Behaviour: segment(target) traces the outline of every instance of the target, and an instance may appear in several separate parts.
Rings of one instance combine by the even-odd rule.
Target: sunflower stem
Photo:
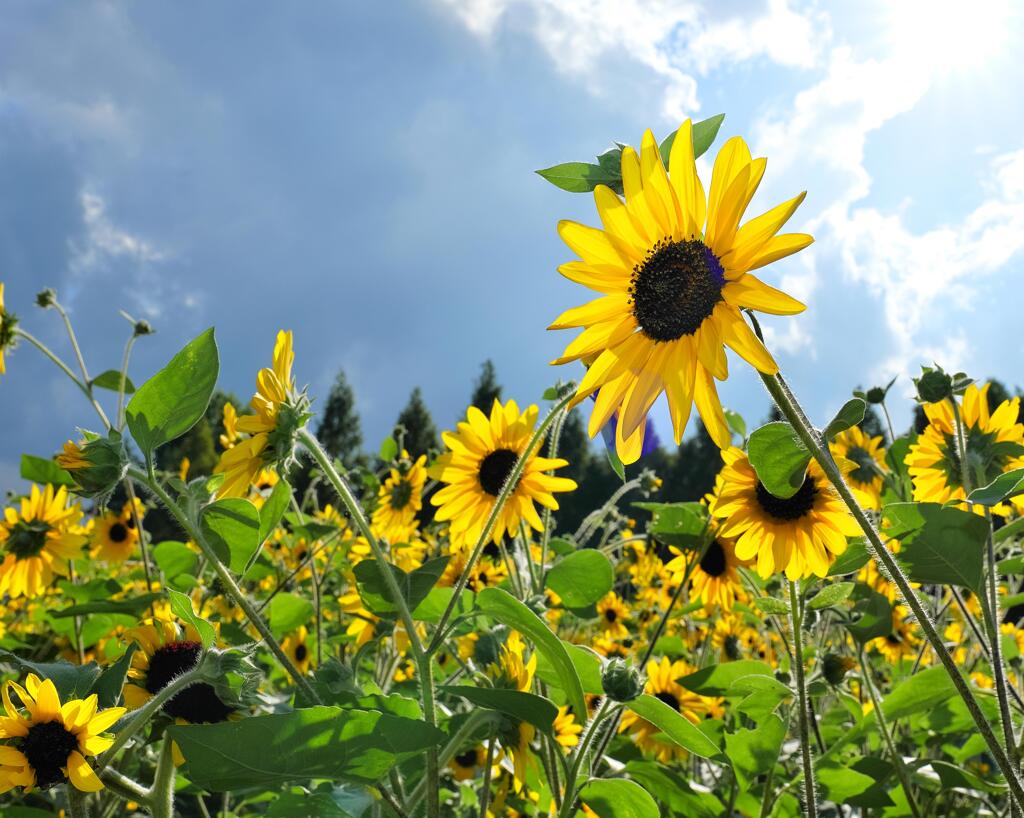
[[[587,726],[572,757],[566,781],[566,792],[559,814],[559,818],[569,818],[575,814],[575,805],[578,799],[579,790],[577,786],[577,780],[582,766],[608,710],[609,698],[603,697],[596,713]],[[621,705],[616,709],[621,711]]]
[[[16,326],[15,331],[16,335],[22,338],[34,346],[55,364],[59,369],[65,373],[74,384],[78,387],[93,406],[106,427],[110,429],[110,424],[104,412],[96,400],[90,387],[79,379],[65,362],[42,342],[34,336],[21,328]]]
[[[74,785],[69,782],[66,786],[69,818],[89,818],[90,812],[88,805],[88,794],[77,789]]]
[[[552,510],[545,505],[542,514],[543,529],[541,533],[541,550],[538,583],[534,593],[539,593],[543,591],[549,545],[551,536],[551,530]],[[566,409],[559,413],[553,424],[548,447],[548,458],[557,459],[561,435],[570,410]],[[555,470],[549,470],[548,474],[553,475]]]
[[[794,667],[798,697],[799,718],[798,722],[803,770],[805,814],[810,818],[817,818],[818,814],[816,784],[814,776],[813,753],[811,742],[809,719],[810,715],[806,684],[803,651],[801,600],[797,590],[797,582],[787,581],[789,587],[791,628],[794,656]]]
[[[109,768],[98,771],[98,776],[103,782],[107,790],[123,800],[137,802],[143,805],[148,805],[150,793],[144,786],[114,769]]]
[[[993,730],[969,686],[946,647],[929,614],[904,572],[886,546],[869,518],[854,497],[837,465],[825,447],[819,435],[808,421],[780,375],[759,374],[774,402],[818,463],[864,533],[871,555],[897,587],[903,600],[913,612],[926,637],[949,676],[1005,778],[1015,801],[1019,804],[1024,803],[1024,787],[1019,774]]]
[[[480,797],[479,818],[487,818],[487,812],[490,800],[491,790],[491,779],[497,740],[496,734],[492,732],[488,739],[487,744],[485,765]]]
[[[165,736],[162,743],[153,784],[151,789],[150,808],[152,818],[174,818],[174,806],[176,771],[173,756],[173,741],[169,736]]]

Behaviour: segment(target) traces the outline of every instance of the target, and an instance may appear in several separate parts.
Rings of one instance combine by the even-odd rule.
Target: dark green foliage
[[[412,390],[408,403],[399,415],[395,425],[404,428],[403,446],[413,458],[426,454],[437,451],[439,447],[437,430],[433,422],[430,414],[423,400],[421,389],[417,387]]]
[[[863,419],[858,425],[865,434],[871,437],[882,436],[884,442],[889,442],[887,430],[878,412],[873,405],[868,405]]]
[[[502,386],[497,382],[495,366],[491,360],[487,359],[482,364],[480,374],[474,383],[474,387],[470,403],[488,415],[495,399],[501,401]]]
[[[186,434],[174,441],[159,448],[156,452],[156,460],[158,468],[177,473],[183,458],[187,457],[190,462],[188,478],[210,475],[218,462],[220,449],[219,438],[224,431],[223,422],[223,409],[226,403],[232,403],[238,411],[242,413],[240,401],[233,395],[216,389],[211,396],[210,403],[204,415]]]
[[[360,420],[355,407],[355,396],[343,370],[339,370],[322,409],[319,423],[316,429],[316,436],[324,448],[330,455],[349,467],[362,459],[361,449],[363,441]]]

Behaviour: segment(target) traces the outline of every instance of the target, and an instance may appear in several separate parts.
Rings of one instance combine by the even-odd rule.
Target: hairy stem
[[[788,581],[790,602],[790,615],[794,660],[794,668],[798,699],[798,721],[804,782],[804,798],[805,814],[810,818],[817,818],[818,814],[817,798],[809,722],[810,714],[806,684],[803,651],[802,620],[801,604],[796,582]]]

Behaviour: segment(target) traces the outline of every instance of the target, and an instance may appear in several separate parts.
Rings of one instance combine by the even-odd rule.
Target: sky
[[[532,171],[564,161],[589,160],[616,141],[638,145],[646,127],[662,138],[686,118],[727,114],[719,140],[741,134],[769,166],[748,213],[755,215],[805,189],[808,197],[788,227],[817,237],[812,247],[763,271],[763,278],[806,302],[808,310],[796,318],[766,318],[769,345],[812,417],[823,424],[856,387],[879,384],[898,374],[897,395],[910,394],[909,376],[924,362],[1024,384],[1019,310],[1024,256],[1024,116],[1020,103],[1024,10],[1010,0],[876,2],[632,0],[391,0],[385,3],[173,3],[7,0],[0,26],[0,281],[23,326],[70,360],[58,315],[32,306],[36,291],[53,286],[71,315],[92,373],[118,367],[130,327],[118,311],[149,320],[157,332],[137,343],[129,374],[140,383],[204,328],[215,325],[221,353],[221,387],[246,398],[280,328],[295,330],[296,378],[322,399],[339,367],[353,384],[368,446],[376,447],[417,384],[440,427],[451,427],[463,411],[482,359],[493,358],[507,397],[533,403],[557,379],[579,378],[578,368],[549,366],[573,334],[545,330],[557,314],[590,295],[555,271],[574,256],[555,234],[559,218],[598,224],[592,197],[554,189]],[[96,420],[79,392],[36,351],[22,343],[0,379],[0,489],[17,487],[19,454],[49,455]],[[722,401],[754,422],[767,414],[767,398],[754,373],[734,358]],[[653,418],[668,439],[667,409],[659,402]],[[710,155],[699,163],[709,181]]]

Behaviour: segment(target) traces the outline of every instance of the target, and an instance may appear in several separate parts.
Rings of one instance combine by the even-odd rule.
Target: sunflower
[[[636,462],[642,450],[646,415],[659,394],[666,391],[677,446],[681,441],[694,402],[713,440],[722,448],[729,447],[731,438],[714,382],[728,378],[725,344],[763,373],[777,373],[776,362],[742,319],[741,307],[776,314],[796,314],[805,306],[749,273],[808,246],[814,239],[806,234],[776,234],[803,200],[804,193],[739,227],[739,223],[764,174],[766,159],[752,159],[747,144],[738,136],[727,141],[716,158],[707,199],[695,167],[691,122],[686,120],[674,136],[667,173],[651,130],[644,133],[640,154],[627,145],[622,151],[621,164],[625,201],[603,184],[593,191],[603,230],[568,221],[559,222],[559,235],[581,259],[560,266],[560,274],[601,294],[600,298],[560,314],[550,329],[585,328],[554,364],[583,360],[591,364],[574,397],[575,404],[598,390],[589,425],[591,437],[617,414],[616,447],[622,463]]]
[[[12,348],[14,344],[15,334],[15,328],[17,323],[17,319],[15,315],[6,311],[4,304],[4,284],[0,281],[0,375],[6,374],[5,354],[6,350]]]
[[[6,553],[0,567],[0,595],[7,594],[13,599],[21,596],[36,597],[51,583],[54,574],[66,576],[68,561],[79,556],[88,539],[79,524],[83,515],[79,504],[70,504],[66,487],[56,489],[49,484],[42,491],[33,483],[29,496],[21,499],[19,512],[9,506],[0,520],[0,544]]]
[[[861,531],[815,461],[810,462],[803,484],[791,498],[784,499],[771,495],[759,480],[745,453],[737,447],[723,450],[722,484],[711,509],[712,515],[721,520],[719,534],[736,539],[735,553],[739,560],[756,560],[756,572],[764,579],[784,570],[788,579],[794,580],[812,575],[824,577],[835,556],[846,551],[847,537],[856,535]]]
[[[600,627],[605,636],[611,639],[621,639],[629,636],[629,630],[626,626],[630,613],[629,609],[614,591],[610,591],[602,599],[597,602],[596,608]]]
[[[852,461],[857,466],[846,474],[846,481],[853,494],[862,507],[874,510],[879,510],[883,481],[882,473],[885,468],[885,451],[882,445],[882,436],[871,437],[863,432],[861,428],[853,426],[837,435],[830,445],[830,449],[834,457]]]
[[[489,417],[475,407],[468,407],[466,421],[458,423],[458,432],[445,431],[442,436],[449,450],[437,459],[428,471],[429,475],[447,485],[431,497],[431,503],[439,507],[434,516],[439,521],[450,521],[450,537],[456,548],[471,545],[478,540],[494,503],[519,458],[525,452],[538,418],[539,408],[534,404],[521,413],[515,401],[511,399],[503,406],[496,398]],[[498,544],[504,536],[515,537],[523,520],[540,532],[543,525],[534,503],[556,511],[559,507],[553,493],[575,490],[577,483],[567,478],[550,475],[545,472],[568,465],[567,460],[547,458],[531,454],[526,460],[520,477],[498,517],[491,536],[492,543]]]
[[[528,692],[531,688],[537,663],[536,654],[532,654],[528,660],[524,659],[525,645],[519,633],[512,630],[501,649],[498,662],[488,666],[488,673],[495,687],[523,692]],[[505,715],[496,729],[503,755],[511,761],[513,768],[513,787],[517,793],[526,781],[527,766],[530,760],[529,747],[535,735],[535,728],[528,723]]]
[[[266,464],[272,448],[282,406],[288,401],[295,389],[292,373],[294,356],[291,331],[280,330],[277,335],[273,356],[273,367],[261,369],[257,376],[257,389],[250,404],[255,413],[238,417],[234,422],[232,431],[247,433],[252,436],[239,440],[224,451],[214,472],[224,474],[224,480],[218,492],[221,497],[244,497]],[[228,416],[226,403],[225,408],[225,428],[228,428]]]
[[[93,558],[114,562],[122,562],[131,557],[139,540],[139,531],[126,520],[124,514],[119,515],[109,511],[96,518],[93,526],[92,541],[95,548]]]
[[[721,716],[724,712],[721,699],[704,697],[685,688],[676,680],[690,673],[695,669],[680,660],[673,662],[664,656],[660,661],[652,660],[647,663],[647,679],[645,692],[661,701],[686,718],[692,723],[697,724],[703,719]],[[659,728],[627,709],[621,721],[620,731],[632,733],[634,741],[641,751],[656,758],[663,763],[670,763],[674,760],[683,758],[688,754],[685,750],[664,736]]]
[[[307,673],[311,665],[312,653],[308,644],[308,631],[304,625],[288,635],[281,641],[281,647],[298,670],[303,674]]]
[[[1018,422],[1020,399],[1016,397],[1002,403],[990,414],[987,396],[989,383],[979,387],[972,383],[966,390],[959,410],[964,429],[970,477],[975,487],[987,485],[1004,472],[1024,466],[1024,425]],[[948,401],[923,405],[929,423],[910,448],[905,460],[913,482],[913,500],[920,502],[946,503],[951,500],[966,500],[956,440],[953,410]],[[1009,500],[1019,512],[1024,512],[1024,495]],[[1005,503],[993,510],[1007,514]]]
[[[478,745],[463,752],[456,754],[448,765],[456,781],[461,781],[473,780],[486,764],[487,752],[483,746]]]
[[[708,612],[719,606],[725,612],[731,611],[736,598],[744,598],[741,581],[737,568],[746,563],[737,558],[733,541],[726,537],[716,536],[711,542],[704,554],[691,572],[690,581],[693,599],[699,599]],[[665,565],[665,571],[669,573],[675,582],[679,582],[685,574],[691,556],[673,547],[672,550],[677,556]]]
[[[126,631],[126,639],[137,644],[139,648],[132,656],[127,682],[123,690],[125,704],[132,710],[139,708],[155,694],[168,685],[174,678],[196,666],[202,653],[202,642],[194,627],[188,624],[183,627],[168,618],[147,621]],[[162,711],[172,718],[190,723],[213,723],[225,721],[234,713],[233,709],[221,701],[212,685],[202,682],[187,686],[163,704]]]
[[[54,683],[49,679],[42,681],[35,674],[28,674],[24,688],[10,680],[3,686],[3,700],[6,716],[0,718],[0,738],[14,740],[12,744],[0,745],[0,793],[21,785],[26,791],[36,788],[46,789],[68,781],[80,791],[93,792],[103,789],[102,783],[85,758],[98,755],[110,747],[114,740],[103,735],[127,710],[116,706],[97,713],[98,698],[95,693],[82,700],[70,700],[62,705]],[[28,715],[14,705],[11,696],[13,689]]]
[[[903,605],[895,605],[892,610],[892,628],[889,634],[872,640],[866,644],[868,648],[877,652],[890,664],[895,665],[905,658],[916,657],[921,644],[921,639],[916,635],[914,623],[908,619],[908,611]]]
[[[733,613],[725,613],[715,621],[712,636],[712,642],[715,648],[719,650],[723,661],[732,661],[742,658],[744,645],[743,639],[746,629],[741,619]]]
[[[402,543],[407,541],[413,534],[417,526],[417,515],[422,507],[422,492],[427,479],[426,456],[422,455],[412,463],[408,452],[403,451],[401,461],[403,465],[391,469],[389,477],[382,484],[378,493],[378,504],[372,515],[372,523],[379,534],[392,543]]]
[[[569,706],[565,705],[558,708],[558,712],[552,727],[555,740],[562,748],[570,749],[574,747],[579,743],[579,739],[583,727],[576,721],[575,715],[569,710]]]

